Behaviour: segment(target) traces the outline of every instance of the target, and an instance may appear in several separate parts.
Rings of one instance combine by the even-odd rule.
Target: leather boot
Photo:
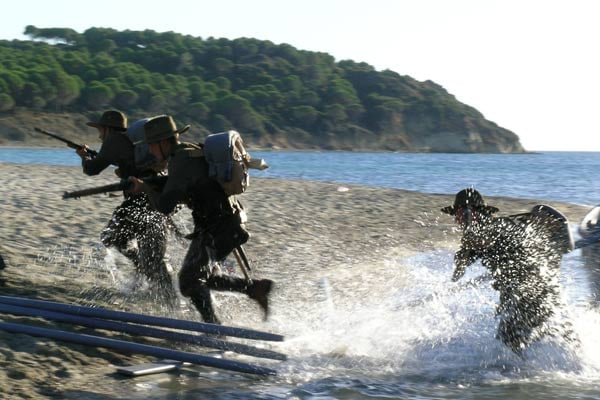
[[[249,297],[257,302],[264,312],[264,319],[266,320],[268,316],[269,312],[268,296],[272,288],[273,282],[268,279],[263,279],[259,280],[254,280],[251,285],[247,288],[246,293]]]

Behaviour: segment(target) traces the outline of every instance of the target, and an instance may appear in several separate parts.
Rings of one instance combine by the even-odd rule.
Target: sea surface
[[[564,256],[560,279],[564,304],[561,313],[570,320],[578,340],[576,345],[559,339],[547,339],[535,344],[521,358],[508,350],[494,337],[497,322],[493,316],[498,294],[487,284],[465,284],[485,273],[484,268],[476,263],[460,284],[449,282],[453,261],[453,252],[440,250],[425,252],[406,258],[376,252],[359,276],[342,266],[319,266],[320,271],[313,271],[310,264],[286,283],[316,292],[304,310],[280,310],[268,329],[286,335],[286,341],[274,349],[288,354],[289,360],[282,362],[243,360],[276,368],[277,376],[259,378],[203,368],[189,368],[176,373],[160,374],[132,379],[103,378],[91,386],[105,385],[106,399],[481,399],[600,399],[600,308],[593,300],[594,294],[600,293],[600,275],[583,262],[580,249]],[[321,152],[254,152],[254,156],[263,157],[271,167],[265,171],[253,171],[254,176],[325,181],[412,190],[421,192],[452,194],[465,187],[475,186],[482,194],[569,202],[591,206],[600,203],[600,184],[594,175],[600,170],[600,153],[577,153],[557,152],[517,155],[416,154]],[[70,149],[0,149],[0,162],[55,165],[79,165],[79,160]],[[386,277],[386,286],[369,287],[368,274],[381,274]],[[370,294],[362,296],[356,285]]]
[[[265,171],[253,171],[253,176],[293,179],[301,179],[404,189],[427,193],[453,194],[466,187],[473,186],[486,196],[503,196],[568,202],[585,205],[600,205],[600,178],[596,180],[596,174],[600,173],[600,152],[552,152],[521,154],[447,154],[401,153],[331,152],[251,152],[254,157],[264,158],[271,167]],[[0,162],[51,165],[80,165],[80,158],[71,149],[34,149],[0,148]]]

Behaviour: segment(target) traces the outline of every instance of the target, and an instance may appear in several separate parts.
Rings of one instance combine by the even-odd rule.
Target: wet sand
[[[416,253],[441,249],[452,250],[457,248],[459,237],[450,217],[440,212],[440,208],[452,203],[453,196],[329,183],[253,178],[249,191],[240,197],[249,214],[248,228],[252,236],[245,248],[253,263],[255,276],[272,278],[277,284],[272,299],[272,321],[263,323],[257,306],[243,296],[227,296],[218,301],[217,311],[224,324],[277,332],[278,310],[288,309],[311,300],[309,292],[301,290],[299,283],[303,277],[315,277],[343,266],[349,275],[341,277],[339,273],[331,279],[346,279],[350,276],[368,279],[376,285],[389,285],[384,267],[376,272],[364,267],[375,259],[409,256]],[[0,228],[0,252],[7,266],[0,274],[6,281],[1,290],[3,295],[28,297],[158,315],[174,315],[154,301],[151,289],[131,294],[126,289],[132,267],[116,256],[113,267],[106,266],[110,256],[99,242],[99,233],[122,198],[119,194],[62,200],[62,192],[117,182],[117,178],[108,170],[96,177],[87,177],[76,167],[27,166],[0,163],[3,182],[0,186],[0,207],[3,213]],[[0,395],[3,399],[76,398],[122,398],[110,393],[111,382],[123,379],[114,375],[115,366],[148,362],[151,358],[0,331]],[[131,340],[130,336],[47,321],[43,319],[3,315],[1,320]],[[487,202],[501,209],[500,215],[524,212],[544,201],[486,197]],[[565,213],[572,223],[578,223],[589,209],[584,207],[556,202],[547,202]],[[185,251],[185,243],[174,242],[169,248],[169,262],[176,271]],[[176,317],[199,320],[196,311],[187,309],[184,301]],[[183,230],[191,228],[187,212],[183,210],[176,219]],[[152,339],[136,338],[139,343],[156,343]]]

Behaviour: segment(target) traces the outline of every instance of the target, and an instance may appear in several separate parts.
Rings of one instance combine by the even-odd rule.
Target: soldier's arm
[[[130,177],[129,180],[133,185],[130,190],[133,194],[143,192],[147,194],[151,205],[158,211],[164,214],[169,214],[174,211],[178,204],[185,202],[187,194],[188,181],[187,183],[188,176],[185,169],[190,167],[185,164],[180,165],[180,160],[175,160],[169,163],[168,172],[165,184],[161,189],[154,187],[135,177]]]
[[[174,186],[170,183],[171,179],[167,178],[166,184],[161,190],[151,185],[136,177],[127,177],[131,185],[128,191],[131,193],[146,193],[151,204],[154,209],[164,214],[169,214],[174,211],[177,206],[182,200],[184,198],[185,192],[172,187]]]
[[[151,203],[156,210],[164,214],[169,214],[173,212],[179,203],[181,203],[186,193],[178,189],[166,190],[164,188],[162,192],[153,191],[149,196]]]
[[[97,175],[105,169],[110,165],[109,161],[101,157],[97,157],[92,159],[82,158],[82,167],[85,174],[90,176]]]
[[[114,148],[117,144],[112,138],[110,134],[109,134],[103,143],[96,157],[92,157],[89,153],[82,157],[82,166],[84,174],[92,176],[100,174],[105,169],[111,165],[115,161],[116,157]]]
[[[462,248],[455,254],[454,261],[454,269],[452,277],[452,281],[457,281],[463,277],[466,271],[466,268],[474,263],[477,259],[476,253],[470,249]]]

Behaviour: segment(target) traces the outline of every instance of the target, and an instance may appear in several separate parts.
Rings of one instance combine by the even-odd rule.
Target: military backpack
[[[144,131],[144,124],[151,118],[145,118],[137,121],[130,125],[125,133],[128,138],[134,146],[134,159],[136,168],[140,170],[150,169],[156,161],[156,158],[149,152],[149,145],[145,142]]]
[[[268,167],[262,159],[252,159],[250,155],[245,148],[240,134],[234,130],[212,134],[207,137],[204,143],[203,150],[204,156],[209,166],[209,177],[219,182],[227,195],[234,195],[244,193],[247,189],[249,185],[249,168],[264,169]]]

